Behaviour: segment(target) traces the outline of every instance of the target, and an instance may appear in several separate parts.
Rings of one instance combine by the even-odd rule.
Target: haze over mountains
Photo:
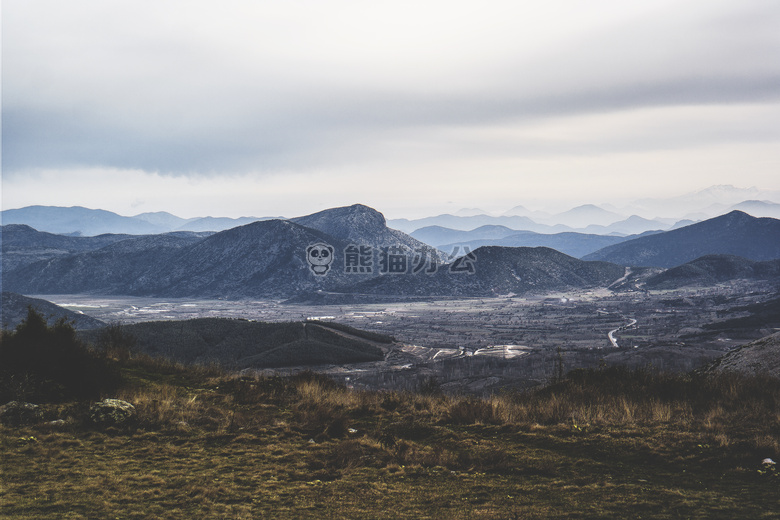
[[[291,219],[258,221],[216,233],[180,232],[140,236],[108,235],[93,237],[69,237],[42,232],[25,225],[3,225],[3,290],[26,294],[84,293],[175,297],[286,298],[321,292],[408,296],[477,296],[610,286],[632,266],[674,267],[707,255],[737,255],[755,263],[780,258],[780,220],[754,217],[738,211],[675,230],[634,237],[622,237],[569,233],[553,234],[517,233],[499,238],[512,246],[487,245],[473,248],[467,264],[455,257],[469,252],[465,250],[450,258],[400,231],[388,228],[383,215],[372,208],[358,204]],[[713,283],[726,277],[777,276],[771,265],[747,266],[743,268],[721,269],[709,276],[697,265],[668,283]],[[333,263],[326,275],[314,275],[305,250],[317,242],[332,246]],[[347,248],[356,244],[367,248],[369,270],[359,273],[347,273]],[[389,247],[403,248],[403,274],[394,274],[389,267]],[[480,231],[497,237],[513,231],[491,226]],[[464,238],[455,231],[437,230],[440,237]],[[470,270],[453,268],[471,263]],[[592,251],[579,260],[585,250]]]
[[[744,189],[731,186],[713,186],[704,190],[668,199],[651,199],[602,205],[586,204],[555,213],[527,209],[523,206],[516,206],[500,214],[487,212],[479,208],[465,208],[453,213],[410,220],[401,218],[388,220],[389,227],[409,234],[425,226],[437,226],[457,230],[470,231],[483,226],[503,226],[516,231],[530,231],[547,234],[575,231],[588,234],[624,236],[671,229],[724,214],[736,209],[758,217],[780,218],[780,204],[766,199],[777,198],[778,194],[751,188]],[[155,234],[176,231],[216,232],[257,221],[284,217],[275,216],[215,217],[182,218],[166,212],[143,213],[133,216],[122,216],[105,210],[74,207],[30,206],[23,208],[5,210],[0,213],[2,224],[26,224],[38,230],[52,233],[91,236],[107,233],[118,234]],[[428,243],[434,247],[446,242]],[[470,237],[474,239],[486,239],[490,237]]]

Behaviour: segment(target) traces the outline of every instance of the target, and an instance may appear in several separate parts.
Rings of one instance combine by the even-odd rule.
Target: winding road
[[[608,332],[608,338],[614,348],[619,348],[618,342],[614,336],[615,333],[623,329],[625,329],[634,325],[637,323],[637,319],[629,318],[629,323],[628,323]]]

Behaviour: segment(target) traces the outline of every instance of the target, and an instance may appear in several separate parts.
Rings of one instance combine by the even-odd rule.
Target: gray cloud
[[[103,166],[136,169],[177,175],[315,168],[338,164],[386,147],[388,139],[425,138],[425,132],[450,126],[478,128],[496,124],[531,125],[546,118],[625,111],[638,108],[745,103],[768,103],[780,100],[780,35],[780,4],[769,2],[682,3],[647,17],[584,32],[532,51],[518,38],[515,48],[484,47],[460,67],[452,56],[442,57],[457,65],[414,78],[421,65],[410,66],[413,54],[398,54],[398,62],[387,62],[386,51],[373,64],[364,57],[344,56],[344,65],[332,56],[318,56],[316,41],[305,44],[312,54],[287,49],[291,42],[279,35],[263,40],[263,45],[277,43],[280,62],[273,61],[274,51],[218,46],[230,33],[210,32],[210,27],[170,38],[157,27],[146,38],[129,30],[117,35],[107,29],[74,36],[65,27],[47,43],[47,35],[18,28],[7,33],[4,44],[3,175],[41,167]],[[777,139],[774,128],[758,126],[733,138]],[[18,2],[4,15],[4,26],[12,28],[17,14],[22,21],[33,19]],[[600,149],[618,151],[628,145],[623,140],[600,144]],[[713,134],[715,140],[729,140],[729,128]],[[694,145],[705,139],[700,132],[689,140]],[[363,75],[353,64],[368,63]],[[470,147],[467,137],[460,145]],[[679,135],[683,147],[687,136]]]

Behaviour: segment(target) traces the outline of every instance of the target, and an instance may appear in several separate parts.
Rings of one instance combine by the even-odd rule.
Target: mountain
[[[486,215],[489,213],[479,208],[463,208],[455,212],[455,216],[471,216]]]
[[[63,234],[78,234],[86,236],[92,236],[109,233],[114,234],[149,234],[169,231],[142,219],[121,216],[115,213],[103,210],[90,209],[77,207],[30,206],[23,208],[2,211],[1,216],[3,225],[14,224],[24,224],[40,231]]]
[[[719,254],[736,255],[755,261],[770,260],[780,258],[780,220],[768,218],[757,218],[740,211],[734,211],[727,214],[681,228],[665,232],[637,238],[606,247],[582,258],[586,260],[601,260],[628,266],[674,267],[691,261],[704,255]]]
[[[175,229],[186,231],[197,231],[195,232],[210,231],[217,232],[248,224],[254,222],[262,220],[269,220],[268,218],[246,217],[235,218],[221,217],[205,217],[201,218],[191,219]]]
[[[438,248],[446,252],[453,251],[457,247],[468,247],[471,251],[484,246],[523,247],[549,247],[567,255],[579,258],[610,245],[625,241],[629,237],[589,234],[570,232],[551,234],[543,234],[528,231],[524,232],[515,232],[511,235],[502,238],[492,239],[483,239],[463,241],[440,245]]]
[[[27,225],[39,231],[80,236],[93,236],[103,234],[126,234],[137,235],[156,234],[177,231],[210,232],[220,231],[261,220],[268,220],[272,217],[243,217],[239,218],[217,217],[209,217],[184,219],[166,212],[143,213],[132,217],[125,217],[109,211],[75,207],[31,206],[23,208],[1,211],[3,225],[14,224]]]
[[[732,206],[732,210],[739,210],[756,217],[768,217],[780,219],[780,204],[769,201],[748,200]]]
[[[179,362],[204,364],[216,362],[235,369],[347,363],[381,361],[384,357],[383,349],[394,343],[392,338],[336,324],[321,322],[268,323],[226,318],[199,318],[190,320],[149,322],[123,325],[123,333],[135,339],[133,350],[156,356],[162,356]],[[85,341],[96,342],[100,334],[98,330],[79,334]]]
[[[780,331],[773,334],[743,345],[729,352],[716,360],[702,371],[713,373],[733,372],[748,375],[764,375],[776,377],[780,374]]]
[[[600,286],[606,286],[625,274],[623,267],[603,262],[585,262],[546,247],[529,248],[525,247],[515,248],[488,246],[479,248],[472,252],[471,272],[451,272],[451,268],[456,270],[469,265],[467,256],[465,262],[459,260],[441,267],[434,274],[398,275],[385,275],[362,282],[352,287],[341,288],[352,293],[386,296],[461,296],[468,297],[491,296],[513,293],[518,294]]]
[[[189,233],[171,233],[127,238],[98,249],[60,256],[22,266],[3,274],[4,289],[20,293],[39,294],[94,293],[111,294],[133,294],[130,289],[134,283],[144,280],[165,268],[173,253],[189,245],[204,240],[200,235]]]
[[[542,211],[533,211],[528,209],[521,205],[518,205],[508,210],[501,215],[506,216],[518,216],[531,218],[535,221],[540,222],[546,222],[551,216],[550,214]]]
[[[553,223],[564,225],[575,229],[580,228],[584,228],[589,225],[598,225],[605,226],[621,220],[624,216],[604,209],[592,204],[585,204],[552,216],[550,219]]]
[[[133,235],[107,234],[91,237],[73,237],[38,231],[26,225],[18,224],[0,225],[0,235],[2,239],[2,271],[7,272],[21,266],[39,261],[75,253],[97,249],[118,241],[129,238]]]
[[[42,299],[31,298],[14,293],[2,292],[0,299],[0,324],[5,329],[13,329],[27,317],[28,307],[32,307],[47,319],[47,323],[51,327],[60,317],[73,324],[75,329],[96,329],[106,326],[103,322],[94,318],[64,308]]]
[[[780,260],[772,260],[760,262],[755,262],[741,257],[730,255],[706,255],[648,278],[645,283],[647,289],[672,289],[687,286],[709,286],[719,283],[739,279],[762,280],[775,280],[780,281]]]
[[[484,225],[470,231],[457,230],[438,226],[428,226],[417,230],[410,234],[412,237],[434,247],[455,243],[466,243],[477,240],[493,240],[503,238],[519,232],[505,226],[493,225]]]
[[[308,228],[320,231],[343,241],[359,245],[364,244],[375,248],[402,245],[412,249],[423,248],[430,249],[427,245],[398,230],[389,228],[383,214],[367,206],[360,204],[350,206],[328,209],[310,215],[289,219],[292,222]]]
[[[617,234],[630,235],[638,234],[653,230],[667,230],[670,226],[657,219],[652,220],[643,218],[636,215],[632,215],[626,219],[605,226],[599,225],[590,225],[582,229],[584,233],[605,235],[619,233]]]
[[[447,214],[411,220],[405,219],[392,219],[387,224],[392,228],[400,230],[406,233],[411,233],[418,229],[430,226],[436,226],[465,231],[472,230],[482,226],[491,225],[503,226],[520,231],[526,230],[544,233],[571,231],[570,227],[559,225],[553,226],[537,223],[528,217],[514,216],[503,216],[495,217],[483,215],[463,217]]]
[[[695,220],[703,220],[721,215],[729,211],[730,207],[743,201],[777,197],[778,193],[769,192],[755,187],[741,188],[730,185],[715,185],[707,188],[675,197],[659,198],[649,198],[632,201],[628,207],[632,212],[647,216],[669,216],[689,218]]]
[[[345,208],[338,208],[295,219],[314,227],[307,227],[289,220],[265,220],[233,228],[207,236],[186,232],[128,238],[95,250],[67,254],[21,266],[4,274],[5,289],[31,294],[81,293],[120,294],[177,297],[186,296],[209,297],[289,297],[301,291],[327,290],[377,275],[380,269],[378,246],[393,245],[431,249],[418,241],[384,225],[384,217],[373,209],[358,205]],[[314,273],[307,255],[307,247],[321,242],[331,247],[331,268],[321,276]],[[373,262],[371,272],[348,273],[346,250],[353,243],[367,247],[366,259]],[[432,254],[429,262],[437,264]]]
[[[162,212],[149,212],[136,215],[132,218],[147,222],[161,229],[169,231],[180,229],[188,223],[198,219],[185,219],[169,213],[160,211]]]

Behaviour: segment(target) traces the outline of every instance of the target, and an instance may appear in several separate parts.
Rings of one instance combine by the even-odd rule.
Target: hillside
[[[645,281],[645,287],[649,289],[673,289],[688,286],[709,286],[719,283],[738,279],[755,280],[773,280],[780,281],[780,260],[773,260],[761,262],[755,262],[741,257],[730,255],[706,255],[693,261],[667,270],[651,277]]]
[[[712,373],[739,373],[745,375],[768,375],[776,378],[780,376],[780,332],[771,335],[751,342],[735,349],[719,358],[703,371]]]
[[[530,232],[516,232],[516,233],[502,238],[473,240],[446,244],[439,246],[443,251],[452,251],[456,245],[467,246],[472,250],[485,246],[520,247],[548,247],[575,258],[579,258],[607,246],[625,241],[627,237],[588,234],[569,232],[550,234],[542,234]]]
[[[548,248],[514,248],[487,246],[473,250],[473,273],[461,272],[450,273],[450,264],[440,267],[435,274],[420,273],[413,275],[387,275],[363,282],[353,287],[343,287],[344,292],[350,292],[383,296],[401,295],[406,296],[491,296],[513,293],[518,294],[599,286],[605,286],[624,275],[624,268],[604,262],[585,262]]]
[[[382,214],[366,206],[356,205],[321,212],[293,220],[306,223],[309,227],[287,220],[262,220],[214,234],[183,232],[129,238],[92,251],[65,253],[10,270],[4,275],[5,289],[28,294],[86,293],[181,297],[185,296],[242,298],[247,297],[289,297],[303,291],[326,290],[378,275],[379,247],[402,244],[411,251],[425,249],[433,262],[437,253],[428,246],[398,231],[387,228]],[[373,256],[373,272],[346,274],[345,250],[351,243],[370,245],[369,254]],[[313,273],[307,260],[307,247],[322,242],[333,247],[331,268],[322,277]]]
[[[62,234],[78,234],[86,236],[93,236],[103,234],[151,234],[170,231],[169,229],[154,224],[141,218],[125,217],[109,211],[79,207],[29,206],[25,208],[5,210],[0,213],[3,225],[12,224],[24,224],[41,231]]]
[[[28,317],[28,307],[32,307],[44,317],[49,325],[53,325],[58,319],[63,318],[68,322],[72,324],[75,329],[95,329],[104,327],[105,323],[92,317],[69,310],[42,299],[32,298],[9,292],[2,292],[0,303],[0,325],[5,329],[13,329]]]
[[[61,235],[39,231],[29,226],[21,224],[9,224],[0,227],[0,232],[2,236],[2,271],[7,272],[24,265],[28,265],[37,261],[46,260],[74,253],[99,249],[115,242],[129,238],[132,235],[112,234],[106,234],[93,237],[77,237]]]
[[[732,255],[739,256],[755,261],[771,260],[780,258],[780,220],[769,218],[756,218],[740,211],[733,211],[727,214],[681,228],[661,233],[637,238],[607,247],[583,257],[584,260],[600,260],[627,266],[672,267],[686,263],[706,255]]]
[[[392,338],[348,328],[337,329],[313,322],[269,323],[220,318],[200,318],[183,321],[163,321],[132,324],[122,326],[122,334],[135,338],[133,351],[153,355],[188,364],[200,364],[217,363],[233,369],[352,363],[383,360],[383,352],[380,347],[392,343]],[[80,337],[95,344],[103,331],[96,330],[82,333]]]
[[[201,241],[201,237],[190,233],[168,234],[134,237],[115,242],[96,250],[64,255],[23,266],[4,274],[4,289],[20,293],[35,294],[98,293],[109,294],[132,294],[132,285],[158,272],[165,267],[175,252],[192,244]]]

